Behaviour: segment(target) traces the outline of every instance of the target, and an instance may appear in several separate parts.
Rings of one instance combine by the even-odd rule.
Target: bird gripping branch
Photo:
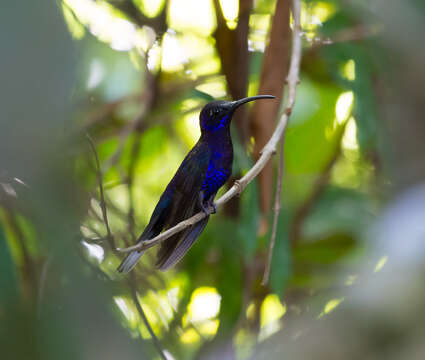
[[[210,213],[209,209],[214,206],[214,199],[217,192],[224,184],[231,175],[233,158],[233,147],[230,132],[230,124],[235,110],[240,106],[250,101],[262,99],[274,99],[273,95],[260,95],[241,99],[236,101],[216,101],[208,103],[201,111],[200,116],[201,137],[185,158],[172,179],[161,196],[155,208],[148,224],[139,238],[138,243],[148,240],[158,235],[162,231],[172,227],[182,221],[201,211],[205,212],[207,216],[197,223],[189,227],[180,233],[175,234],[161,243],[156,264],[161,270],[167,270],[181,260],[202,232],[208,222]],[[140,250],[134,250],[127,255],[118,268],[119,272],[127,273],[134,267],[144,251]]]

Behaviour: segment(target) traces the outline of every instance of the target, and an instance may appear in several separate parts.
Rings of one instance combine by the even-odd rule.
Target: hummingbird
[[[218,191],[225,183],[232,173],[233,149],[230,128],[232,117],[238,107],[250,101],[276,98],[271,95],[258,95],[234,101],[214,101],[205,105],[199,115],[201,134],[199,140],[186,156],[173,177],[162,194],[152,214],[148,224],[138,239],[138,244],[146,240],[151,239],[167,229],[201,211],[205,212],[206,217],[197,223],[163,241],[157,254],[157,261],[156,266],[163,271],[169,269],[182,259],[202,232],[207,224],[211,213],[215,213],[214,199]],[[134,267],[144,251],[140,250],[134,250],[128,254],[116,270],[126,274]]]

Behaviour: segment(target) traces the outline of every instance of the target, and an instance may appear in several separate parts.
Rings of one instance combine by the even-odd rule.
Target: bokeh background
[[[113,249],[133,244],[145,226],[160,194],[199,135],[198,112],[211,99],[234,99],[266,92],[278,96],[277,105],[257,104],[239,111],[232,128],[235,148],[234,180],[247,172],[273,130],[278,117],[289,60],[292,22],[288,0],[74,0],[29,2],[5,0],[0,5],[0,339],[4,359],[161,359],[134,300],[140,302],[167,359],[424,359],[425,204],[425,46],[425,6],[422,0],[344,0],[302,1],[303,55],[296,104],[286,132],[282,203],[269,284],[261,285],[269,244],[276,166],[274,162],[234,201],[213,216],[201,238],[177,267],[164,273],[154,268],[156,250],[150,249],[129,277],[120,275],[115,270],[123,256]],[[98,182],[101,173],[111,237],[107,234]]]

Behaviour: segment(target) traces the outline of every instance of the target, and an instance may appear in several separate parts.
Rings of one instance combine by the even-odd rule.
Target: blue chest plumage
[[[209,198],[213,194],[215,194],[218,190],[227,180],[231,173],[231,169],[227,169],[223,167],[217,167],[212,160],[209,164],[203,183],[201,189],[204,193],[204,198]]]
[[[232,170],[233,154],[233,149],[230,137],[230,135],[227,130],[215,136],[215,139],[210,139],[210,146],[211,156],[201,189],[204,193],[204,198],[207,199],[216,193],[221,186],[223,186],[231,174]]]

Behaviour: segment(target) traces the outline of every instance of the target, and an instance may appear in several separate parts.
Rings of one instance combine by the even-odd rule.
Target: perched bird
[[[216,101],[208,103],[201,111],[200,116],[201,137],[185,158],[172,179],[167,186],[154,210],[149,222],[138,240],[139,243],[157,236],[160,232],[169,228],[203,210],[207,216],[199,222],[193,225],[163,241],[158,252],[157,265],[161,270],[165,270],[173,266],[185,255],[206,226],[210,213],[208,209],[214,206],[213,201],[218,190],[228,179],[232,171],[233,149],[230,131],[230,125],[233,114],[238,107],[250,101],[261,99],[274,99],[272,95],[260,95],[241,99],[236,101]],[[135,265],[144,251],[134,250],[127,255],[120,265],[117,270],[124,273],[129,272]]]

